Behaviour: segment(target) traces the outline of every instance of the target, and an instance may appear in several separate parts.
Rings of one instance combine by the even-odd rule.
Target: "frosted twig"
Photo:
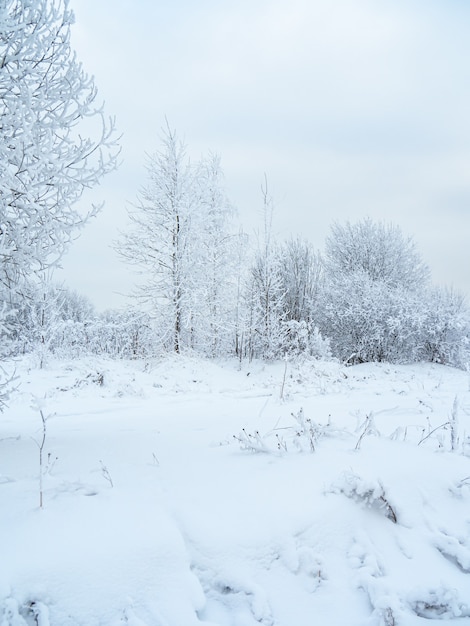
[[[437,427],[432,430],[418,442],[418,446],[432,436],[432,434],[441,429],[444,428],[450,424],[450,422],[446,422]]]
[[[100,459],[100,461],[101,469],[103,477],[108,481],[111,487],[115,486],[113,484],[113,482],[111,476],[108,469]]]

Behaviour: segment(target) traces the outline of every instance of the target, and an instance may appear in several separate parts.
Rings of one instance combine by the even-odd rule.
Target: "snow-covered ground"
[[[0,419],[0,626],[87,626],[255,626],[259,624],[277,626],[418,626],[434,619],[470,625],[470,397],[468,373],[436,365],[399,366],[372,364],[346,368],[333,362],[276,363],[216,363],[188,357],[166,357],[158,362],[128,363],[92,359],[66,363],[49,363],[46,369],[37,369],[31,357],[15,363],[20,385]],[[43,509],[39,508],[39,447],[43,435],[40,409],[47,421],[43,458]]]

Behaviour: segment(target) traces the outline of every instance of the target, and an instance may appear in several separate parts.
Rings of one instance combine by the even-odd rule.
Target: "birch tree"
[[[148,184],[140,190],[136,204],[129,209],[130,227],[116,244],[117,251],[123,260],[135,266],[143,279],[137,287],[137,295],[155,313],[173,351],[180,352],[190,313],[189,302],[194,243],[191,239],[191,229],[195,226],[196,214],[196,200],[193,170],[186,155],[186,146],[167,125],[162,138],[162,148],[147,159]]]

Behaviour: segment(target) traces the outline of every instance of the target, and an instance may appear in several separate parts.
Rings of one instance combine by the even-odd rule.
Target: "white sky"
[[[138,188],[146,183],[145,153],[156,151],[165,116],[188,145],[189,154],[196,159],[209,151],[220,153],[229,195],[248,233],[256,227],[262,202],[260,187],[266,172],[275,204],[274,230],[282,237],[300,233],[321,250],[332,221],[353,221],[365,217],[397,223],[406,235],[413,235],[438,284],[452,285],[470,295],[470,36],[470,4],[465,0],[241,0],[69,0],[77,18],[71,40],[87,71],[95,76],[101,98],[123,134],[122,166],[87,197],[87,201],[106,200],[105,210],[84,231],[69,253],[57,278],[90,297],[100,309],[124,303],[118,292],[128,293],[132,287],[132,275],[110,246],[127,223],[126,204],[135,200]]]

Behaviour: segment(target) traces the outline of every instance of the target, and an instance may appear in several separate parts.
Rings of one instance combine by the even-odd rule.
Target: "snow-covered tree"
[[[85,324],[94,318],[95,314],[93,306],[87,298],[63,285],[52,282],[50,276],[46,275],[35,280],[23,281],[19,292],[14,293],[15,300],[10,301],[13,307],[10,322],[10,331],[5,338],[10,347],[10,352],[20,354],[35,351],[38,356],[40,366],[44,363],[48,352],[56,353],[62,349],[62,344],[70,344],[69,340],[64,339],[65,328],[69,329],[71,325]]]
[[[355,223],[333,224],[325,245],[325,267],[327,275],[331,279],[342,278],[359,271],[366,274],[372,281],[380,281],[391,287],[401,287],[407,289],[420,289],[427,284],[430,275],[428,267],[423,261],[416,247],[414,240],[410,237],[405,237],[398,226],[381,222],[374,222],[369,217]]]
[[[96,185],[104,174],[115,168],[118,151],[113,121],[105,119],[102,107],[96,105],[97,93],[93,78],[86,74],[71,47],[70,33],[73,17],[68,0],[3,0],[0,6],[0,282],[9,289],[14,288],[22,277],[36,271],[43,272],[57,263],[77,231],[98,208],[94,206],[84,212],[76,206],[84,191]]]
[[[423,326],[422,335],[422,342],[423,358],[433,362],[467,368],[470,366],[470,314],[463,295],[453,289],[445,288],[434,288],[429,291],[426,298],[422,303]]]
[[[340,358],[353,362],[376,360],[408,361],[418,359],[422,321],[422,310],[419,304],[425,296],[430,272],[420,257],[412,238],[405,238],[397,226],[378,223],[366,219],[355,224],[333,225],[326,242],[325,259],[325,287],[323,293],[319,323],[322,334],[330,339],[333,353]]]
[[[167,125],[162,138],[162,148],[148,159],[147,169],[149,182],[139,193],[138,201],[129,211],[131,224],[115,247],[124,260],[136,266],[143,278],[137,292],[142,301],[148,304],[167,346],[178,353],[182,348],[194,348],[210,355],[216,354],[233,330],[233,302],[236,286],[231,275],[233,238],[228,227],[232,209],[224,190],[219,159],[214,156],[192,166],[186,153],[186,146]]]
[[[145,279],[138,287],[138,296],[156,312],[162,325],[166,325],[167,340],[175,352],[180,351],[190,311],[188,299],[192,277],[194,242],[192,235],[197,214],[197,199],[195,195],[194,172],[187,157],[185,145],[167,125],[162,138],[162,149],[148,158],[147,171],[149,182],[140,192],[137,203],[128,211],[132,226],[122,234],[121,240],[116,244],[116,250],[125,261],[136,266]]]
[[[320,256],[306,240],[299,238],[290,238],[276,247],[275,253],[277,260],[276,266],[279,276],[280,290],[283,310],[282,314],[285,342],[281,349],[285,353],[296,353],[317,354],[321,343],[318,331],[316,319],[322,280],[322,261]],[[326,347],[321,344],[321,351],[323,355]]]
[[[100,208],[96,206],[83,211],[76,206],[84,191],[96,185],[105,174],[115,168],[119,150],[113,122],[105,119],[103,108],[96,105],[97,93],[93,78],[86,74],[71,47],[70,29],[74,19],[67,0],[1,0],[0,5],[0,296],[2,300],[0,311],[0,326],[3,341],[11,331],[11,321],[22,281],[33,274],[41,274],[57,264],[78,230]],[[0,386],[0,396],[4,395],[4,386]]]
[[[249,238],[246,233],[240,230],[235,240],[234,255],[235,263],[234,267],[235,277],[235,294],[234,317],[233,351],[240,361],[247,355],[246,342],[250,335],[248,331],[251,327],[250,321],[250,308],[246,306],[246,297],[245,288],[248,283],[248,277],[249,267],[247,261],[249,254]]]
[[[373,280],[367,272],[361,270],[326,282],[322,295],[319,311],[319,326],[323,335],[329,338],[333,355],[349,363],[373,361],[405,362],[414,361],[420,358],[420,346],[423,321],[423,313],[421,305],[422,295],[399,287],[392,287],[380,280]]]
[[[251,272],[246,292],[246,305],[249,310],[248,320],[249,324],[247,346],[250,358],[254,356],[269,359],[276,358],[282,351],[286,330],[283,324],[285,318],[284,295],[282,282],[279,269],[279,258],[277,254],[272,232],[273,210],[273,201],[268,191],[266,178],[262,190],[263,204],[262,208],[263,228],[262,234],[258,239],[258,245],[251,268]]]
[[[284,303],[287,319],[310,322],[314,320],[315,309],[318,299],[321,285],[322,269],[322,261],[319,254],[315,252],[312,246],[307,240],[298,237],[289,239],[279,245],[276,250],[276,255],[279,259],[279,270],[282,283],[282,290],[284,294]]]
[[[198,216],[199,232],[194,232],[193,237],[198,243],[198,255],[194,254],[192,302],[193,328],[196,336],[194,346],[211,357],[230,350],[236,325],[236,310],[235,304],[237,290],[236,267],[238,236],[234,234],[231,224],[235,212],[226,194],[219,155],[210,155],[207,159],[203,159],[197,169],[196,181],[199,199]]]
[[[82,328],[86,339],[87,349],[90,353],[109,356],[115,358],[135,359],[153,356],[162,348],[158,342],[158,334],[148,313],[132,307],[121,311],[109,310],[97,316]],[[70,327],[70,335],[73,340],[74,327]],[[80,329],[80,324],[74,325]]]

